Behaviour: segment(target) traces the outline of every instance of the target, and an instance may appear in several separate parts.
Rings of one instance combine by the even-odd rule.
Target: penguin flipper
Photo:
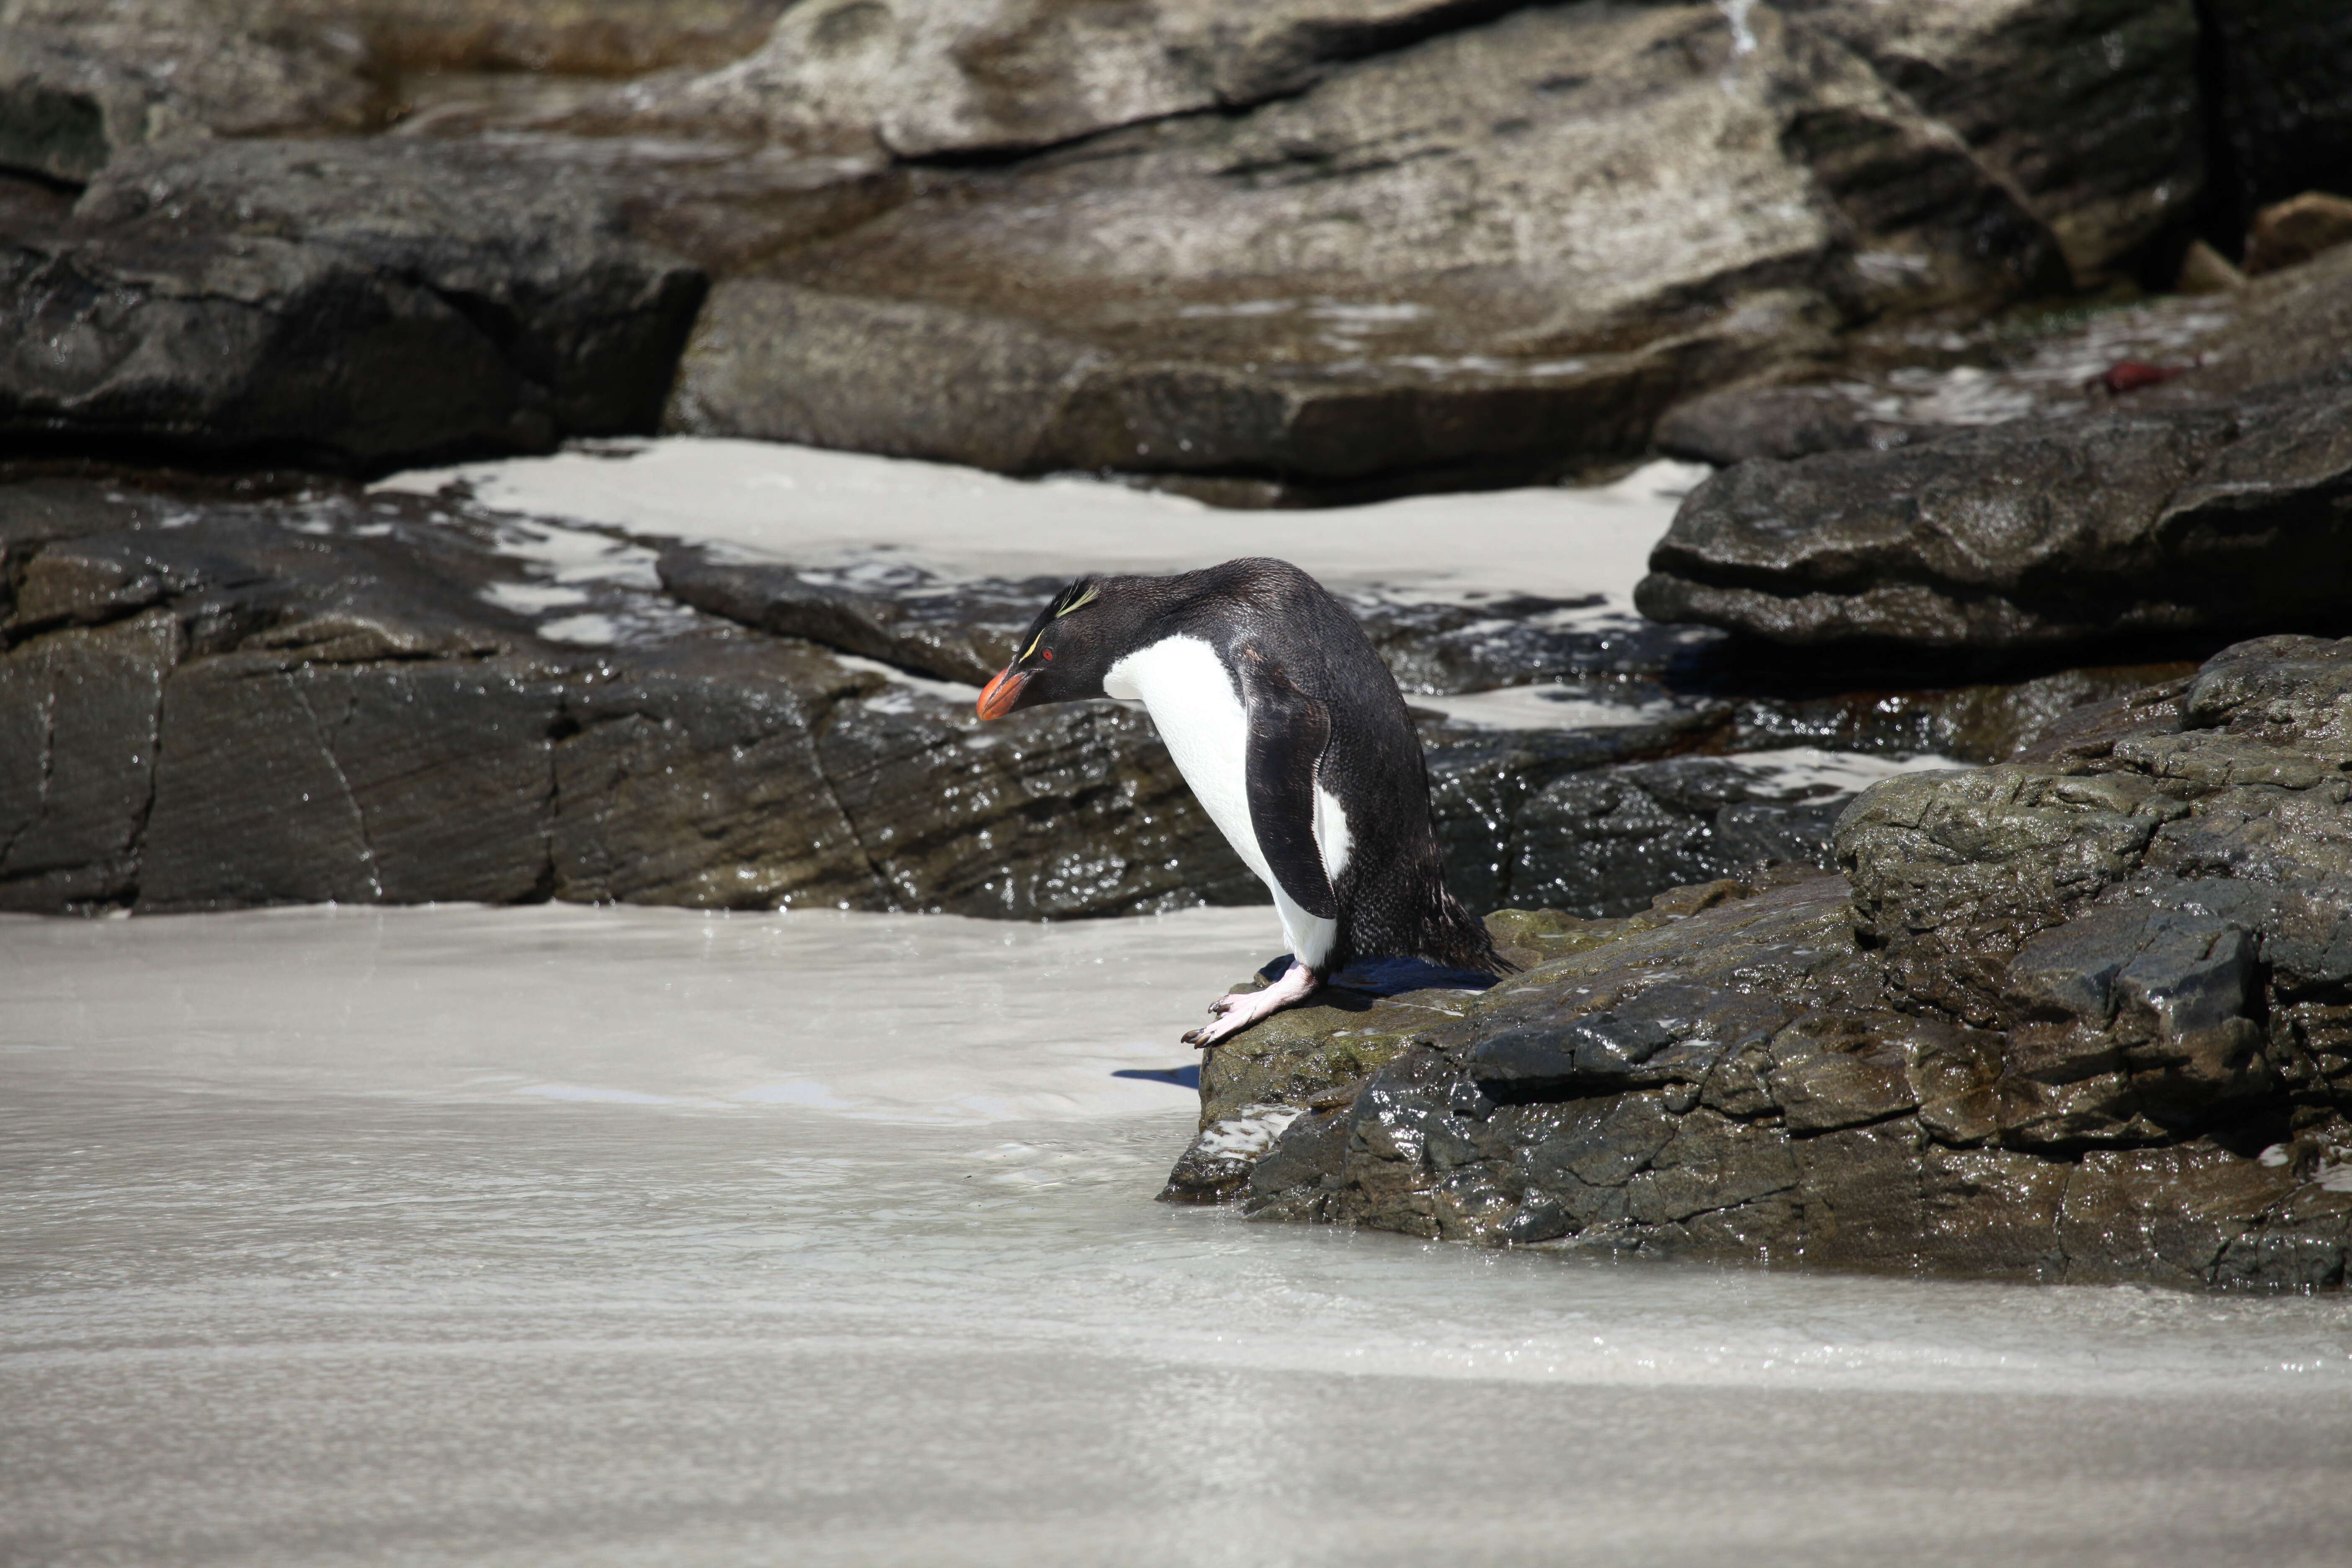
[[[1245,763],[1245,784],[1253,830],[1263,855],[1283,892],[1311,917],[1327,920],[1338,918],[1338,905],[1314,832],[1316,769],[1330,738],[1330,721],[1327,708],[1292,685],[1278,670],[1259,663],[1247,681],[1249,731]]]

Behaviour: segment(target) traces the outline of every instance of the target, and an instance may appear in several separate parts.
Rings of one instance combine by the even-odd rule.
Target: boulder
[[[2049,225],[2079,279],[2088,281],[2128,265],[2140,250],[2194,219],[2206,194],[2204,110],[2199,85],[2200,8],[2192,0],[1947,0],[1935,4],[1886,4],[1882,0],[1780,0],[1779,9],[1853,50],[1926,113],[1948,126]]]
[[[1711,5],[1533,8],[1357,61],[1302,91],[1239,113],[1190,114],[1121,129],[1010,164],[936,170],[909,200],[836,237],[781,253],[757,275],[723,281],[696,331],[669,414],[670,426],[962,461],[1023,473],[1073,468],[1276,479],[1329,487],[1404,473],[1458,484],[1559,472],[1640,451],[1657,412],[1678,395],[1829,347],[1835,328],[1865,313],[2007,299],[2047,280],[2058,256],[2046,230],[1948,131],[1921,116],[1846,50],[1758,10],[1737,26]]]
[[[364,470],[457,451],[542,451],[565,437],[650,429],[705,285],[697,268],[627,237],[609,186],[591,171],[505,149],[381,140],[316,142],[257,140],[174,144],[117,157],[59,226],[0,239],[0,441],[41,452],[108,444],[209,455],[289,458],[316,465]]]
[[[78,184],[90,180],[122,151],[155,142],[212,136],[350,134],[380,123],[388,107],[379,89],[362,75],[357,51],[331,38],[291,39],[243,29],[191,6],[160,7],[146,16],[106,5],[34,5],[0,12],[0,167]]]
[[[1743,872],[1774,862],[1827,866],[1835,821],[1854,793],[1768,759],[1660,755],[1689,742],[1690,731],[1626,726],[1596,731],[1499,732],[1456,740],[1432,738],[1427,764],[1450,888],[1472,908],[1546,906],[1583,917],[1622,915],[1643,908],[1662,889]],[[1720,712],[1694,714],[1693,730]]]
[[[789,0],[218,0],[238,15],[281,31],[356,33],[379,68],[398,71],[546,72],[600,77],[626,77],[666,68],[718,67],[753,51],[768,37]]]
[[[1750,462],[1720,473],[1693,492],[1656,549],[1634,600],[1643,613],[1664,621],[1698,621],[1796,646],[1874,640],[1949,650],[2014,650],[2095,644],[2123,636],[2336,627],[2346,620],[2349,525],[2341,500],[2352,480],[2352,368],[2209,402],[1990,426],[1885,452],[1835,452],[1789,463]]]
[[[2322,192],[2309,192],[2258,212],[2249,234],[2243,267],[2248,277],[2301,265],[2352,240],[2352,199]]]
[[[821,0],[791,7],[761,48],[730,68],[659,89],[639,113],[701,127],[718,123],[820,147],[879,148],[909,159],[1037,148],[1171,115],[1238,109],[1307,88],[1337,64],[1486,18],[1509,8],[1500,0],[1285,0],[1244,12],[1212,0],[1136,0],[1118,5],[1074,6],[1018,0]]]
[[[1392,997],[1219,1047],[1202,1070],[1204,1134],[1247,1106],[1275,1134],[1222,1184],[1259,1217],[1332,1221],[1488,1244],[1600,1245],[1827,1266],[2054,1279],[2303,1287],[2342,1283],[2352,1239],[2352,1046],[2342,999],[2351,976],[2352,643],[2276,636],[2230,648],[2189,679],[2082,713],[2022,761],[1971,773],[1919,773],[1883,783],[1848,807],[1836,836],[1844,877],[1791,870],[1689,889],[1622,922],[1527,911],[1491,922],[1526,969],[1482,994]]]

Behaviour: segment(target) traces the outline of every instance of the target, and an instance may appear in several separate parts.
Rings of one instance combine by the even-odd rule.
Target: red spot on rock
[[[2161,383],[2179,374],[2184,367],[2166,366],[2128,359],[2116,362],[2095,383],[2112,395],[2123,395]]]

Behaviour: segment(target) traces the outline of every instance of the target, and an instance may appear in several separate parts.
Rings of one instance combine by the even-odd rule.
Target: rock
[[[1193,0],[1095,7],[1052,6],[1034,0],[989,0],[978,5],[938,0],[843,0],[791,7],[761,48],[730,69],[674,86],[655,103],[660,120],[735,125],[824,146],[876,144],[902,158],[1041,147],[1146,121],[1205,110],[1231,110],[1307,88],[1339,62],[1375,53],[1504,10],[1490,0],[1284,0],[1246,14]]]
[[[2008,298],[2047,279],[2056,256],[2046,232],[1940,128],[1920,118],[1849,54],[1756,11],[1739,35],[1713,5],[1532,9],[1370,58],[1242,114],[1185,114],[1005,165],[934,171],[915,197],[836,238],[779,254],[762,273],[722,284],[698,329],[669,416],[671,427],[973,462],[1015,473],[1099,468],[1339,487],[1401,473],[1493,483],[1635,454],[1665,402],[1829,345],[1833,329],[1861,313]]]
[[[265,16],[280,28],[356,30],[381,66],[403,71],[525,71],[622,78],[670,68],[712,68],[750,54],[768,37],[788,0],[228,0],[257,18]]]
[[[1875,755],[1935,755],[1977,764],[2011,760],[2087,708],[2110,702],[2144,688],[2194,674],[2193,662],[2164,662],[2067,669],[2018,680],[1916,689],[1852,689],[1853,673],[1840,669],[1803,671],[1816,688],[1824,681],[1845,689],[1822,696],[1809,690],[1736,697],[1726,752],[1739,753],[1800,745]]]
[[[2352,167],[2352,16],[2331,0],[2237,0],[2231,5],[2207,6],[2210,58],[2219,89],[2220,130],[2233,163],[2226,217],[2243,226],[2260,207],[2315,188],[2347,195],[2346,170]]]
[[[1039,607],[1063,585],[1060,579],[945,584],[920,568],[904,564],[853,574],[724,560],[702,546],[681,544],[665,548],[656,567],[664,588],[683,604],[777,636],[800,637],[940,679],[982,687],[1009,662]]]
[[[2352,480],[2352,372],[2287,384],[2221,404],[1993,426],[1885,453],[1832,453],[1788,464],[1754,462],[1720,473],[1691,494],[1654,555],[1635,604],[1655,619],[1708,623],[1795,646],[1876,639],[1944,649],[2015,649],[2094,644],[2125,635],[2336,626],[2346,616],[2347,523],[2332,499]]]
[[[1954,130],[1979,159],[2014,186],[2056,236],[2079,280],[2127,266],[2136,252],[2195,215],[2206,184],[2197,64],[2200,9],[2189,0],[1966,0],[1954,4],[1884,4],[1877,0],[1782,0],[1780,9],[1852,48],[1923,110]]]
[[[353,51],[327,39],[298,40],[268,37],[176,7],[143,19],[102,6],[10,7],[0,22],[0,166],[77,184],[89,181],[123,151],[153,142],[218,136],[350,134],[379,124],[387,108],[379,89],[362,78]],[[46,10],[68,25],[41,26]]]
[[[2022,992],[2005,989],[2012,956],[2040,933],[2084,920],[2105,952],[2168,951],[2215,920],[2259,936],[2274,1000],[2326,989],[2344,964],[2337,862],[2346,852],[2336,798],[2347,789],[2345,697],[2352,645],[2280,636],[2241,645],[2210,660],[2189,684],[2148,692],[2137,703],[2083,713],[2022,760],[1963,777],[1895,779],[1859,801],[1839,828],[1839,858],[1854,868],[1859,928],[1885,947],[1890,977],[1909,994],[1976,1023],[2014,1025],[2023,1008],[2054,1019],[2091,1020],[2103,1034],[2126,1011],[2117,978],[2079,984],[2074,1013],[2051,1013],[2048,983]],[[2187,1050],[2190,1026],[2176,1019],[2114,1026],[2118,1050],[2142,1040],[2171,1042],[2149,1049]],[[2039,949],[2054,963],[2071,949]]]
[[[326,53],[379,80],[403,73],[562,73],[612,79],[675,67],[710,68],[756,49],[772,29],[785,0],[12,0],[3,16],[10,26],[37,26],[119,47],[118,38],[179,35],[188,47],[182,66],[201,73],[205,48],[221,48],[226,39],[259,39],[289,49]]]
[[[2298,266],[2352,239],[2352,199],[2320,192],[2309,192],[2263,209],[2256,215],[2248,237],[2244,269],[2250,277]]]
[[[1825,451],[1891,449],[1938,432],[1874,416],[1848,388],[1834,386],[1730,388],[1710,393],[1675,406],[1658,422],[1654,439],[1668,457],[1726,466],[1759,457],[1785,460]]]
[[[0,489],[0,582],[10,584],[0,639],[0,908],[32,910],[215,908],[301,900],[616,900],[734,909],[803,905],[943,910],[1022,918],[1126,911],[1264,896],[1196,806],[1141,716],[1109,707],[1050,710],[982,730],[966,703],[838,662],[813,642],[747,632],[686,609],[658,591],[651,551],[608,538],[607,560],[572,584],[528,563],[549,531],[441,500],[314,489],[259,500],[146,494],[114,480],[50,479]]]
[[[649,430],[705,284],[696,269],[626,237],[603,184],[580,172],[501,150],[379,142],[212,142],[118,157],[58,229],[0,243],[0,302],[11,351],[0,363],[0,439],[42,451],[101,443],[209,454],[281,455],[331,467],[373,468],[464,450],[542,451],[562,437]]]
[[[2229,293],[2245,286],[2246,274],[2201,238],[2191,242],[2184,255],[2173,286],[2175,292],[2185,295]]]
[[[1226,1169],[1223,1182],[1259,1217],[1333,1221],[1487,1244],[1601,1244],[1827,1266],[2075,1280],[2306,1287],[2344,1282],[2352,1221],[2337,1173],[2352,1149],[2352,643],[2279,636],[2232,647],[2187,679],[2074,717],[2026,760],[1972,773],[1908,774],[1876,786],[1847,809],[1837,837],[1846,878],[1796,871],[1694,889],[1621,922],[1516,910],[1491,922],[1528,970],[1428,1017],[1396,1001],[1219,1048],[1246,1053],[1233,1081],[1296,1113],[1244,1178]],[[1359,1080],[1324,1062],[1342,1035],[1379,1039],[1387,1059]]]
[[[1734,757],[1675,757],[1572,767],[1546,757],[1544,737],[1534,733],[1432,747],[1428,763],[1450,886],[1475,908],[1543,906],[1583,917],[1622,915],[1642,908],[1664,888],[1732,875],[1774,860],[1826,866],[1833,824],[1853,794]]]
[[[1907,446],[1957,430],[2030,419],[2047,423],[2114,409],[2121,399],[2136,409],[2210,405],[2284,380],[2321,373],[2352,360],[2352,251],[2325,254],[2303,267],[2247,281],[2224,261],[2196,293],[2095,307],[2056,306],[1930,331],[1898,320],[1846,333],[1834,365],[1791,368],[1786,374],[1801,379],[1833,373],[1835,379],[1802,384],[1747,384],[1701,395],[1667,411],[1657,437],[1681,453],[1717,462]]]

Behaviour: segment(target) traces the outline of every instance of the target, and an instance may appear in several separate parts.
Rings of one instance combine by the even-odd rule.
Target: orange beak
[[[994,677],[983,689],[977,703],[978,716],[985,721],[1001,718],[1011,711],[1030,678],[1030,673],[1018,670],[1009,664]]]

